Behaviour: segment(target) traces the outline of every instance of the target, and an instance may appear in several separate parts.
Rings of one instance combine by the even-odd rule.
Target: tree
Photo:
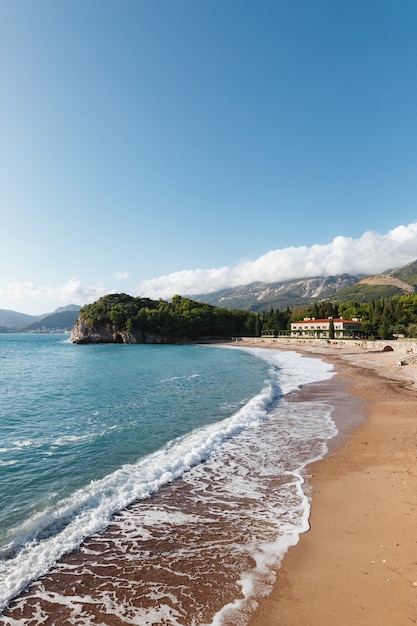
[[[334,339],[335,335],[334,325],[333,318],[330,318],[329,321],[329,339]]]
[[[417,323],[413,323],[408,325],[406,331],[408,336],[411,337],[417,337]]]
[[[261,322],[260,317],[257,313],[255,323],[255,337],[260,337],[261,335]]]

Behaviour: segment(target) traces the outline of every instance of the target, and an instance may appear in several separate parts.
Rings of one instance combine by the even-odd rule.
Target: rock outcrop
[[[118,330],[113,326],[92,326],[88,324],[82,319],[78,319],[73,328],[70,337],[70,342],[77,344],[121,343],[126,344],[160,344],[183,343],[183,340],[179,341],[171,337],[166,337],[142,331],[131,333],[124,330]]]

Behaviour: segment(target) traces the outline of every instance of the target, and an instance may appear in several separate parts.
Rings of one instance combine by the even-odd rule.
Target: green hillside
[[[392,277],[396,278],[416,287],[417,287],[417,259],[416,261],[395,270],[389,273]]]
[[[74,325],[78,317],[78,310],[76,311],[64,311],[56,313],[53,313],[44,317],[39,321],[34,322],[25,328],[24,331],[42,331],[46,332],[49,331],[70,330]]]
[[[10,310],[0,309],[0,326],[5,328],[5,332],[11,329],[20,329],[25,327],[31,323],[38,320],[38,317]]]
[[[403,290],[393,285],[381,284],[364,284],[356,283],[356,284],[341,290],[337,291],[331,299],[337,302],[346,302],[350,301],[363,302],[370,302],[373,300],[392,298],[394,296],[401,295],[405,292]]]

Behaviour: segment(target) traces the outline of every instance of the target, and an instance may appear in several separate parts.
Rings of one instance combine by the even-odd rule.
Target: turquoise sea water
[[[258,349],[242,349],[207,346],[100,345],[82,346],[70,344],[64,335],[0,334],[0,501],[0,608],[4,608],[29,583],[50,570],[61,556],[80,546],[87,537],[103,531],[117,514],[133,503],[154,502],[172,482],[181,479],[196,489],[201,471],[216,474],[216,489],[233,474],[221,468],[235,466],[237,474],[247,476],[246,483],[239,482],[225,488],[229,497],[239,499],[246,488],[245,500],[259,501],[263,483],[283,472],[281,501],[274,503],[276,520],[275,538],[292,523],[291,535],[305,529],[308,503],[300,488],[302,481],[298,471],[310,460],[325,454],[325,441],[336,433],[329,406],[298,406],[282,404],[286,395],[300,386],[331,377],[330,367],[318,360],[302,358],[298,354]],[[156,601],[149,623],[140,612],[132,623],[202,624],[202,617],[185,612],[180,621],[165,610],[163,623]],[[223,608],[212,610],[212,623],[221,623]],[[264,457],[274,450],[275,458],[267,469]],[[208,491],[202,496],[200,486],[197,500],[202,503]],[[269,525],[272,511],[263,513]],[[273,550],[279,556],[286,546]],[[280,511],[286,498],[286,511]],[[162,501],[168,506],[168,494]]]
[[[126,463],[134,463],[194,429],[212,423],[230,415],[251,397],[261,390],[267,375],[267,363],[256,359],[249,368],[244,366],[248,356],[239,352],[184,346],[136,346],[114,345],[73,346],[61,335],[0,335],[1,391],[0,420],[0,492],[4,505],[0,513],[0,540],[4,541],[7,530],[26,519],[36,511],[43,510],[94,480],[101,479]]]

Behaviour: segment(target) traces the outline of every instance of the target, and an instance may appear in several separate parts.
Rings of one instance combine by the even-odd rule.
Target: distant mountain
[[[52,313],[56,313],[73,312],[78,312],[82,306],[73,304],[69,304],[70,305],[59,307]],[[49,315],[51,314],[46,314]],[[46,316],[41,316],[44,317]]]
[[[194,300],[211,304],[217,306],[255,311],[267,311],[271,308],[282,310],[288,307],[304,306],[316,301],[328,300],[339,301],[368,301],[400,295],[417,291],[417,260],[412,263],[397,269],[389,271],[383,274],[374,276],[344,274],[330,277],[317,277],[270,283],[257,282],[211,293],[193,296]]]
[[[355,301],[366,301],[375,300],[381,298],[390,298],[396,295],[402,295],[416,292],[417,284],[417,260],[398,269],[388,271],[383,274],[370,276],[365,277],[352,286],[342,289],[335,294],[334,300],[339,302],[352,300]]]
[[[53,313],[46,313],[41,315],[35,316],[8,310],[0,309],[0,332],[21,331],[52,330],[63,330],[72,328],[78,316],[78,311],[82,308],[78,305],[71,304],[66,306],[57,308]]]
[[[400,268],[388,272],[388,274],[394,278],[399,279],[410,285],[417,287],[417,259],[415,261]]]
[[[0,309],[0,326],[4,327],[7,329],[13,328],[18,329],[22,328],[39,319],[39,317],[9,310]]]
[[[36,331],[41,332],[47,332],[65,330],[71,330],[78,318],[80,307],[76,310],[69,310],[53,313],[42,318],[41,320],[34,322],[23,329],[26,332]]]
[[[330,299],[339,290],[350,286],[362,279],[365,275],[355,275],[343,274],[338,276],[324,277],[317,277],[270,283],[257,282],[233,288],[225,289],[212,293],[193,296],[195,300],[226,308],[234,308],[255,311],[268,311],[271,307],[282,310],[288,307],[301,306],[316,300]]]

